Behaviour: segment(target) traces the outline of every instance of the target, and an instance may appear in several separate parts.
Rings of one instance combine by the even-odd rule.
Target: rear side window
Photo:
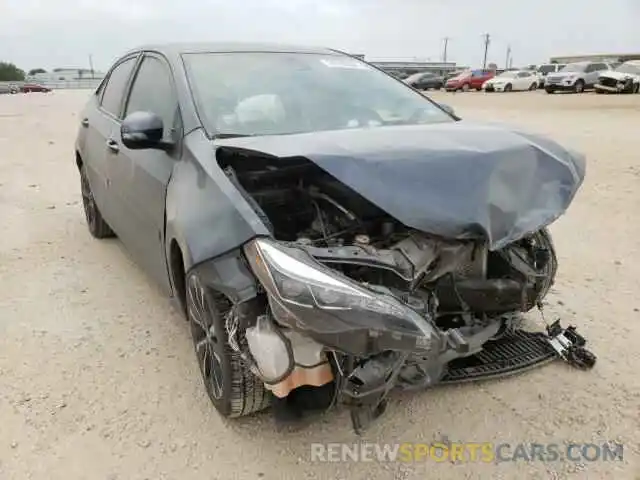
[[[101,104],[103,109],[112,114],[118,116],[127,84],[129,78],[135,64],[136,58],[129,58],[116,66],[112,71],[107,81],[102,98]]]
[[[161,60],[152,56],[146,56],[143,60],[133,82],[126,108],[126,115],[138,111],[152,112],[160,116],[164,123],[165,134],[169,134],[176,124],[178,109],[178,103],[173,84],[171,72],[166,64]]]

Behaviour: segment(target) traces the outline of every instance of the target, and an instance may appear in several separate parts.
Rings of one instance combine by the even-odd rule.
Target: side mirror
[[[167,151],[174,145],[170,142],[163,141],[164,131],[163,121],[156,113],[138,111],[130,114],[124,119],[121,128],[121,136],[123,144],[130,149],[159,149]]]
[[[453,108],[450,106],[446,104],[440,103],[439,106],[445,111],[449,114],[455,117],[457,117]]]

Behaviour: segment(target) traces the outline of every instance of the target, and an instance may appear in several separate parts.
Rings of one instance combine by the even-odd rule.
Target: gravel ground
[[[0,96],[0,468],[0,479],[291,479],[308,479],[541,478],[640,478],[640,386],[638,342],[640,335],[640,251],[638,135],[640,96],[584,95],[547,95],[541,92],[502,94],[433,94],[465,117],[509,123],[550,136],[589,155],[587,181],[567,214],[552,227],[561,263],[557,285],[550,296],[549,314],[576,323],[600,358],[593,372],[578,372],[559,362],[510,379],[394,395],[387,413],[363,438],[372,442],[431,442],[444,439],[457,442],[624,442],[624,462],[440,463],[315,463],[310,461],[310,442],[355,442],[346,410],[335,411],[308,427],[295,432],[277,432],[268,413],[237,421],[223,421],[209,405],[194,359],[187,325],[129,258],[118,240],[95,241],[87,233],[81,208],[78,177],[73,158],[73,142],[87,91],[58,91],[52,94]]]

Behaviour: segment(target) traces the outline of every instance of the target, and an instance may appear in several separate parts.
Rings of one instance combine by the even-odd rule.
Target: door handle
[[[112,152],[116,154],[119,152],[119,147],[116,141],[112,139],[108,139],[106,143],[108,148]]]
[[[84,118],[83,120],[82,118],[81,125],[85,128],[89,126],[89,122],[88,118]]]

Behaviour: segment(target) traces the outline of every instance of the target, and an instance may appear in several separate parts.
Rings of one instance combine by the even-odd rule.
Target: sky
[[[140,44],[160,42],[205,41],[245,41],[278,42],[329,47],[366,55],[367,60],[442,60],[444,38],[449,37],[448,60],[469,66],[481,66],[484,52],[483,33],[491,34],[488,61],[504,66],[507,46],[511,46],[514,66],[543,63],[551,56],[592,53],[640,52],[640,0],[606,0],[604,7],[580,0],[364,0],[8,0],[0,0],[0,60],[16,63],[21,69],[66,67],[71,68],[89,68],[90,55],[96,70],[105,70],[120,54]]]

